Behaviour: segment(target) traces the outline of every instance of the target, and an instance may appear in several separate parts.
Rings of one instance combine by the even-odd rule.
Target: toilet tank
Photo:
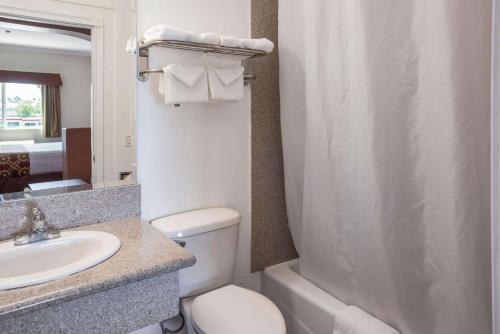
[[[152,225],[171,239],[185,241],[185,248],[197,258],[194,266],[179,271],[179,292],[181,297],[197,295],[222,286],[231,282],[236,256],[238,240],[238,234],[240,215],[237,211],[226,208],[210,208],[180,213],[152,221]]]

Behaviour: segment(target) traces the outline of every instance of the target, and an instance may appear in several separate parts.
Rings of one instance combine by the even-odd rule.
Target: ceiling
[[[86,55],[90,56],[91,52],[91,41],[77,37],[60,33],[54,30],[42,31],[33,31],[21,29],[9,28],[0,28],[0,47],[37,50],[60,53],[67,53],[81,55]]]

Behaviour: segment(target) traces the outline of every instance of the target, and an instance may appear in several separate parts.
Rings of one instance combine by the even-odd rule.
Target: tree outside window
[[[33,102],[29,100],[22,100],[18,102],[16,110],[17,116],[24,118],[39,116],[40,116],[42,112],[40,103],[38,102]]]

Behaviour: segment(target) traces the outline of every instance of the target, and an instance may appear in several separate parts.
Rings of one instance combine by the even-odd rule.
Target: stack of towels
[[[171,64],[163,69],[163,74],[160,78],[159,87],[160,94],[163,95],[165,104],[177,104],[189,102],[203,103],[204,102],[230,101],[234,102],[242,99],[244,94],[244,68],[240,65],[235,65],[227,67],[220,67],[204,65],[191,65]]]
[[[333,334],[400,334],[398,331],[385,323],[367,313],[354,305],[349,305],[342,309],[339,313],[335,315],[335,322]]]
[[[150,28],[143,34],[145,45],[154,41],[163,40],[191,42],[213,45],[240,48],[245,48],[262,51],[268,53],[272,52],[275,43],[265,38],[257,39],[243,39],[231,36],[225,36],[212,32],[198,34],[190,31],[180,29],[166,25],[160,24]]]

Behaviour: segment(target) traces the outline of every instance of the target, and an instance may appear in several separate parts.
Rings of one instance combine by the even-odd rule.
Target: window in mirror
[[[42,110],[42,94],[41,85],[31,84],[0,83],[1,105],[1,114],[0,129],[14,130],[29,129],[42,129],[42,123],[43,119]],[[0,141],[0,145],[10,144],[13,142],[4,142]],[[29,141],[34,141],[30,139]]]

